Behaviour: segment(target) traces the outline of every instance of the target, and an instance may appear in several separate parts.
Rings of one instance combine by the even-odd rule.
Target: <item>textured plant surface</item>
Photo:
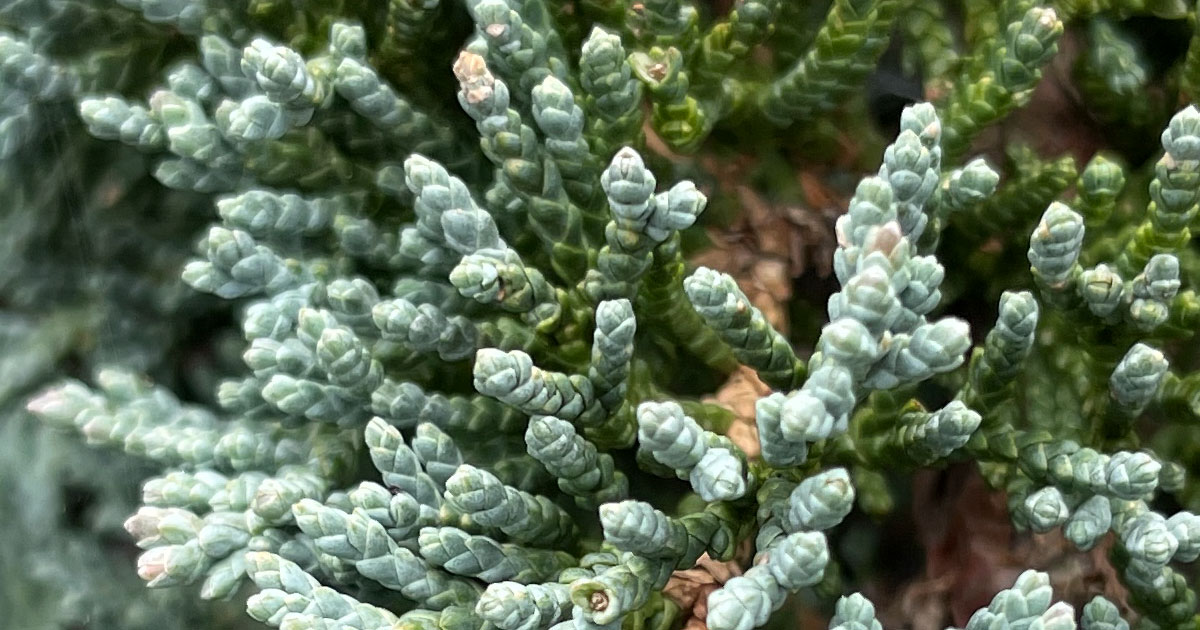
[[[1200,369],[1192,337],[1200,328],[1200,251],[1190,241],[1200,201],[1200,45],[1196,8],[1176,1],[884,0],[380,0],[0,0],[0,292],[0,604],[6,627],[483,630],[828,628],[832,629],[1105,630],[1195,628],[1200,528]]]

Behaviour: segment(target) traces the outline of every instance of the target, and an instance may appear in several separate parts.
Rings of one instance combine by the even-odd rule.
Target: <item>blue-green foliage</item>
[[[969,461],[1006,498],[1017,529],[1061,533],[1082,551],[1113,535],[1112,568],[1149,629],[1194,626],[1196,599],[1186,579],[1200,553],[1200,496],[1190,489],[1200,382],[1187,341],[1200,327],[1200,259],[1189,241],[1200,198],[1200,112],[1147,100],[1128,129],[1164,128],[1144,177],[1101,153],[1076,177],[1014,146],[1015,165],[963,160],[982,131],[1028,101],[1071,18],[1090,25],[1080,82],[1106,125],[1121,125],[1121,103],[1149,81],[1137,48],[1094,6],[1071,2],[1064,15],[1024,0],[967,9],[963,50],[931,22],[941,3],[836,0],[810,24],[785,0],[737,0],[725,16],[691,0],[415,0],[304,2],[256,0],[18,0],[0,4],[0,478],[13,479],[0,503],[0,603],[19,600],[14,627],[185,627],[200,618],[196,599],[228,601],[257,588],[235,623],[214,603],[194,628],[256,622],[290,630],[403,628],[407,630],[665,630],[683,622],[667,582],[704,559],[742,563],[744,571],[707,595],[705,626],[714,630],[756,629],[800,590],[832,609],[831,629],[879,630],[875,605],[841,580],[871,574],[837,543],[838,528],[871,529],[854,509],[880,516],[896,503],[889,485],[913,469]],[[811,181],[794,170],[823,174],[848,204],[823,245],[833,294],[769,310],[750,276],[726,260],[689,270],[687,257],[744,204],[808,205]],[[931,30],[912,57],[943,97],[903,109],[893,138],[878,139],[857,98],[895,30]],[[967,629],[1074,630],[1071,605],[1053,602],[1047,575],[1030,570],[971,617]],[[703,396],[741,365],[770,390],[744,419]],[[1127,630],[1116,605],[1097,597],[1081,609],[1084,630]],[[856,119],[864,158],[825,160],[842,123]],[[1199,74],[1200,52],[1190,51],[1161,88],[1173,94]],[[1119,2],[1120,11],[1182,18],[1166,8]],[[128,589],[134,571],[152,590]]]

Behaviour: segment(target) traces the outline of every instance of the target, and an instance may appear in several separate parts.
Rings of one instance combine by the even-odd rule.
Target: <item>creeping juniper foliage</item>
[[[1200,202],[1200,44],[1196,5],[1178,0],[389,0],[0,0],[0,607],[6,628],[280,628],[286,630],[742,630],[812,626],[815,618],[838,630],[963,626],[968,630],[1195,629],[1200,528],[1200,354],[1200,250],[1191,240]],[[943,600],[981,589],[907,619],[899,584],[923,573],[914,559],[893,577],[882,566],[930,475],[975,483],[996,528],[1024,544],[1055,541],[1094,572],[1072,580],[1046,556],[940,576],[947,552],[927,548],[927,570]],[[920,514],[918,542],[989,540],[949,502]]]

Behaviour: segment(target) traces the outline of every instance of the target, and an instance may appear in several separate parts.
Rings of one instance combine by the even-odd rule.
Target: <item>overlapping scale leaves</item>
[[[133,571],[152,588],[197,586],[201,599],[231,599],[250,581],[249,618],[283,629],[521,630],[679,627],[744,630],[761,627],[799,590],[829,600],[831,630],[880,630],[875,605],[843,583],[846,546],[829,532],[892,510],[895,482],[912,469],[971,461],[990,486],[1004,491],[1015,527],[1041,534],[1057,530],[1082,551],[1112,540],[1112,570],[1149,628],[1193,624],[1196,601],[1182,565],[1200,558],[1200,517],[1186,483],[1193,458],[1174,421],[1154,432],[1144,415],[1200,415],[1200,386],[1177,347],[1200,326],[1190,231],[1200,197],[1200,112],[1120,104],[1149,81],[1138,48],[1084,4],[970,6],[962,46],[938,22],[937,2],[837,0],[815,12],[782,0],[738,0],[717,16],[692,1],[389,0],[368,11],[354,3],[20,0],[0,9],[0,183],[13,209],[0,214],[11,271],[0,272],[0,331],[18,359],[1,361],[0,405],[21,394],[29,415],[143,462],[141,506],[122,505],[124,529],[141,550]],[[921,70],[938,102],[907,106],[874,174],[828,177],[832,190],[849,181],[847,209],[834,222],[829,294],[811,318],[770,303],[730,255],[694,269],[687,260],[732,210],[753,214],[757,187],[799,167],[805,205],[817,203],[806,150],[826,146],[896,32],[925,31],[904,62]],[[1166,128],[1144,179],[1103,153],[1076,170],[1014,149],[1015,165],[965,158],[985,129],[1028,101],[1070,18],[1090,21],[1079,72],[1085,95],[1102,98],[1107,124]],[[967,629],[1073,630],[1075,610],[1053,600],[1047,574],[1029,570],[968,619]],[[113,262],[85,272],[67,270],[60,231],[78,201],[80,234]],[[715,561],[742,565],[682,610],[672,579]],[[760,396],[745,418],[699,392],[733,373]],[[1084,630],[1128,630],[1116,604],[1098,596],[1081,609]],[[69,204],[38,188],[41,176],[62,180],[61,169],[81,173]],[[1122,196],[1127,180],[1147,185],[1144,208]],[[67,139],[56,167],[34,149]],[[1200,55],[1190,50],[1177,73],[1186,88]],[[1113,9],[1175,18],[1173,6]],[[73,375],[26,397],[51,372]],[[1161,514],[1164,492],[1185,508]],[[65,603],[74,618],[100,609]]]

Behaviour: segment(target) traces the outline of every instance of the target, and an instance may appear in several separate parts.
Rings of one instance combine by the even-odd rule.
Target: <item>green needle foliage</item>
[[[830,616],[831,630],[881,630],[876,605],[855,590],[886,593],[873,562],[916,468],[977,474],[1005,500],[1017,531],[1061,535],[1081,551],[1102,548],[1122,599],[1055,601],[1047,574],[1029,569],[966,620],[966,630],[1194,629],[1200,534],[1200,364],[1193,337],[1200,328],[1200,249],[1191,241],[1200,203],[1199,34],[1195,7],[1170,2],[835,0],[830,2],[657,0],[7,0],[0,2],[0,518],[0,609],[11,628],[277,627],[287,630],[652,630],[792,627],[802,606]],[[678,571],[710,570],[716,561],[739,566],[697,602],[681,601]],[[723,406],[737,386],[763,395],[734,409]],[[1148,40],[1146,23],[1178,50]]]

